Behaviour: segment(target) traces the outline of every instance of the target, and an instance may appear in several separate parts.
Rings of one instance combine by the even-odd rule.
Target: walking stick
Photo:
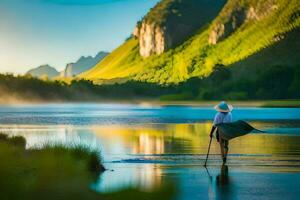
[[[206,167],[207,162],[210,150],[212,139],[212,137],[210,137],[210,142],[209,143],[208,150],[205,162],[204,167]]]

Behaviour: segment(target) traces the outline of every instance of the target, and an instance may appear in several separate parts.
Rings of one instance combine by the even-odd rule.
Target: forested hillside
[[[246,59],[254,55],[265,58],[264,54],[258,55],[265,49],[271,48],[275,45],[283,43],[290,32],[299,29],[300,23],[300,1],[296,0],[228,0],[221,10],[212,21],[202,22],[200,26],[193,31],[193,35],[189,37],[179,44],[175,43],[168,48],[164,48],[160,53],[150,51],[150,56],[141,55],[141,47],[139,35],[133,37],[128,40],[93,68],[87,72],[80,75],[79,78],[89,79],[94,81],[106,79],[129,79],[164,84],[177,83],[185,81],[192,77],[208,77],[213,71],[215,66],[220,65],[228,66],[237,65],[241,62],[246,69],[251,71],[251,65],[248,66]],[[144,19],[138,23],[137,28],[142,23],[150,22],[161,25],[161,21],[170,19],[170,14],[162,14],[159,18],[149,17],[158,13],[156,9],[160,8],[160,13],[182,13],[179,5],[185,1],[173,0],[175,1],[164,0],[158,5],[162,5],[165,2],[167,6],[163,7],[159,6],[154,7]],[[286,48],[284,54],[294,57],[296,52],[292,49]],[[268,54],[266,60],[278,59],[278,55]],[[194,9],[185,7],[184,12],[192,12]],[[162,34],[164,41],[168,41],[168,34]],[[264,68],[264,64],[270,63],[261,63],[257,67]],[[152,40],[154,46],[158,42]],[[295,38],[299,40],[298,34]],[[203,1],[203,7],[206,1]],[[172,4],[177,5],[173,7]],[[160,21],[155,22],[156,19]]]

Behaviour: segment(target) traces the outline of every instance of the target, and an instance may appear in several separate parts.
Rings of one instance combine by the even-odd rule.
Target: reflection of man
[[[228,166],[224,165],[221,166],[220,173],[215,177],[210,175],[207,169],[210,179],[210,183],[208,195],[210,200],[215,199],[213,200],[226,199],[231,199],[232,195],[231,193],[230,195],[230,183],[228,173]]]
[[[220,174],[218,174],[216,178],[218,180],[216,181],[218,185],[222,186],[223,185],[228,185],[229,183],[228,168],[228,166],[226,165],[222,165],[220,172]]]

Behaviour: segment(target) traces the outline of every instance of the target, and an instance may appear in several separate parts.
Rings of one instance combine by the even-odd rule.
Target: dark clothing
[[[216,138],[220,138],[224,140],[229,140],[240,136],[245,135],[256,129],[247,123],[243,121],[240,120],[235,122],[229,123],[224,123],[218,124],[216,125],[217,129],[217,135],[220,135]],[[261,130],[260,132],[262,132]]]
[[[225,139],[221,138],[220,137],[219,131],[217,128],[216,135],[217,140],[219,143],[223,143],[224,148],[228,150],[229,141]]]

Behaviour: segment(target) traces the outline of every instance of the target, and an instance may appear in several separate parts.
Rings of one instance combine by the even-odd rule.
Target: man
[[[219,142],[222,156],[223,163],[225,164],[227,160],[228,149],[229,141],[221,137],[219,131],[216,126],[223,123],[231,123],[232,121],[232,116],[231,112],[233,108],[233,107],[224,101],[213,107],[219,112],[215,115],[212,128],[210,133],[210,137],[213,137],[213,134],[216,129],[217,129],[216,134],[217,141]]]

